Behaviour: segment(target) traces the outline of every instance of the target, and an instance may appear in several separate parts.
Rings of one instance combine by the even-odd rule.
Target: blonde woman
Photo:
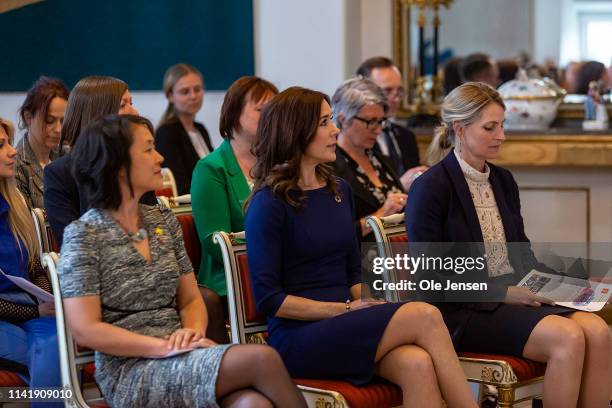
[[[209,154],[213,149],[208,133],[203,124],[195,121],[196,114],[201,110],[204,94],[204,82],[202,74],[193,66],[181,63],[172,66],[165,73],[163,84],[163,90],[168,100],[168,106],[158,126],[155,137],[156,148],[165,158],[163,166],[172,169],[179,194],[188,194],[190,191],[192,175],[195,166],[198,161]]]
[[[505,139],[503,126],[505,106],[498,92],[488,84],[470,82],[455,88],[444,100],[441,112],[442,126],[438,128],[428,152],[430,163],[438,162],[413,183],[406,212],[407,235],[414,242],[483,242],[487,260],[485,269],[472,271],[474,281],[487,281],[498,299],[500,303],[438,303],[458,351],[513,355],[547,363],[543,394],[545,407],[576,407],[601,408],[609,406],[610,381],[612,377],[610,332],[605,322],[596,315],[556,306],[549,300],[536,296],[526,289],[513,286],[533,268],[542,268],[530,250],[514,251],[515,245],[505,245],[514,242],[528,244],[529,240],[525,234],[517,184],[509,171],[487,162],[498,157],[500,148]]]
[[[28,367],[29,378],[25,378],[31,387],[61,387],[58,350],[53,302],[39,303],[5,277],[0,275],[0,357]],[[38,259],[39,251],[34,224],[25,200],[16,187],[15,170],[17,152],[11,145],[14,132],[13,126],[8,122],[0,118],[0,243],[0,267],[5,274],[20,277],[31,281],[46,291],[50,291],[50,285]],[[45,403],[44,407],[63,406],[63,403]],[[34,403],[33,407],[41,406],[41,403]]]

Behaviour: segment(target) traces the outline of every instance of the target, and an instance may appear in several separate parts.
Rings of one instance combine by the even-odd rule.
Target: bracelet
[[[351,303],[350,299],[347,299],[345,303],[346,311],[347,312],[349,312],[351,310],[350,303]]]

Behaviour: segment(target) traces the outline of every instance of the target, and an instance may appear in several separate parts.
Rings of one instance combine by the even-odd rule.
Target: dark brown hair
[[[119,112],[122,96],[129,89],[126,83],[116,78],[103,76],[90,76],[82,79],[77,83],[70,94],[67,106],[61,134],[60,149],[66,144],[73,146],[78,138],[82,130],[91,122],[103,116],[110,114],[116,114]]]
[[[28,91],[25,99],[19,110],[19,126],[22,130],[28,127],[26,115],[29,115],[32,119],[38,114],[40,118],[44,121],[46,117],[49,106],[52,100],[57,97],[68,101],[69,91],[63,82],[58,79],[45,76],[41,76],[32,86]]]
[[[575,93],[584,95],[588,94],[589,86],[590,81],[599,81],[604,74],[606,69],[604,64],[600,62],[594,61],[588,61],[581,66],[578,71],[576,77],[576,82]]]
[[[368,79],[371,75],[372,70],[376,69],[389,68],[394,66],[392,60],[386,57],[380,56],[375,57],[363,61],[356,71],[356,75],[361,76]]]
[[[263,110],[257,130],[254,152],[257,161],[252,170],[254,178],[254,188],[251,196],[264,187],[270,187],[273,194],[295,208],[300,208],[304,193],[298,184],[300,173],[300,164],[303,155],[317,132],[321,113],[321,105],[323,101],[330,102],[329,97],[323,93],[299,87],[291,87],[275,96],[266,106]],[[315,170],[318,178],[325,181],[328,189],[335,193],[337,185],[332,166],[328,164],[319,164]]]
[[[460,69],[460,73],[461,79],[463,83],[474,81],[478,80],[478,77],[488,70],[493,68],[493,66],[490,58],[487,54],[479,53],[475,53],[469,55],[461,61],[459,69]]]
[[[247,102],[247,96],[249,101],[257,103],[264,97],[269,94],[275,95],[278,94],[278,89],[271,83],[261,78],[254,76],[244,76],[235,81],[226,92],[221,109],[219,129],[222,137],[228,139],[232,139],[232,133],[235,131],[240,131],[240,117],[243,109]]]
[[[117,210],[121,203],[121,194],[118,179],[119,170],[126,168],[128,186],[133,196],[133,191],[130,172],[131,166],[130,148],[133,143],[134,126],[144,126],[153,134],[154,130],[150,121],[143,117],[132,115],[115,115],[104,116],[94,121],[84,129],[73,149],[74,153],[71,166],[71,172],[80,185],[84,186],[85,192],[92,207],[96,208]]]

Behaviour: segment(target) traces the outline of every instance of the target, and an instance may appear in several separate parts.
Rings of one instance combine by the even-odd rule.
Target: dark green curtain
[[[253,24],[252,0],[46,0],[42,2],[0,14],[0,37],[3,57],[0,66],[0,92],[25,91],[41,74],[62,78],[70,88],[81,78],[88,75],[111,75],[126,81],[132,90],[161,90],[163,75],[167,67],[178,62],[187,62],[197,67],[204,74],[207,90],[225,90],[236,78],[254,73]]]

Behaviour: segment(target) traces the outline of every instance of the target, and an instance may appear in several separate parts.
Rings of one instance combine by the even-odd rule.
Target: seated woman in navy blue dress
[[[516,258],[507,242],[530,242],[525,234],[517,184],[509,171],[486,162],[498,157],[500,147],[505,139],[503,127],[505,106],[498,92],[490,86],[480,83],[467,83],[452,91],[445,99],[441,110],[442,122],[429,149],[430,164],[439,162],[416,180],[411,189],[406,214],[407,234],[412,242],[483,242],[487,256],[486,267],[490,280],[507,282],[511,285],[503,288],[504,303],[483,304],[446,303],[438,305],[444,316],[458,351],[510,354],[547,363],[544,385],[544,405],[551,407],[608,407],[612,374],[610,333],[606,323],[596,315],[546,304],[554,302],[536,296],[526,289],[514,286],[529,270],[524,259]]]
[[[54,306],[53,302],[39,302],[5,277],[0,276],[0,358],[28,367],[29,377],[29,386],[34,388],[61,387],[61,382]],[[16,186],[15,171],[17,151],[11,146],[14,130],[10,123],[0,118],[0,269],[8,275],[19,277],[29,280],[50,293],[51,286],[39,261],[39,249],[34,225],[29,208]],[[32,407],[64,407],[63,402],[32,403]]]
[[[476,407],[440,313],[435,307],[424,303],[394,304],[370,301],[361,298],[360,270],[361,258],[353,222],[355,209],[351,190],[347,182],[334,176],[330,163],[335,160],[338,130],[333,123],[328,97],[320,92],[294,87],[286,90],[273,98],[263,110],[256,137],[253,195],[248,206],[245,223],[249,261],[258,309],[268,317],[270,344],[278,350],[293,377],[339,379],[361,386],[378,375],[402,387],[404,406],[441,407],[443,398],[450,407]]]
[[[206,309],[198,290],[192,264],[186,254],[180,226],[170,209],[161,205],[151,206],[138,203],[143,195],[162,187],[161,164],[164,158],[154,149],[153,128],[147,119],[129,115],[110,115],[93,122],[82,133],[73,150],[76,154],[72,169],[75,178],[82,187],[92,208],[66,228],[58,270],[68,325],[78,343],[96,350],[96,380],[107,402],[114,407],[273,407],[306,407],[305,400],[291,380],[277,353],[267,345],[217,345],[205,336],[207,321]]]

